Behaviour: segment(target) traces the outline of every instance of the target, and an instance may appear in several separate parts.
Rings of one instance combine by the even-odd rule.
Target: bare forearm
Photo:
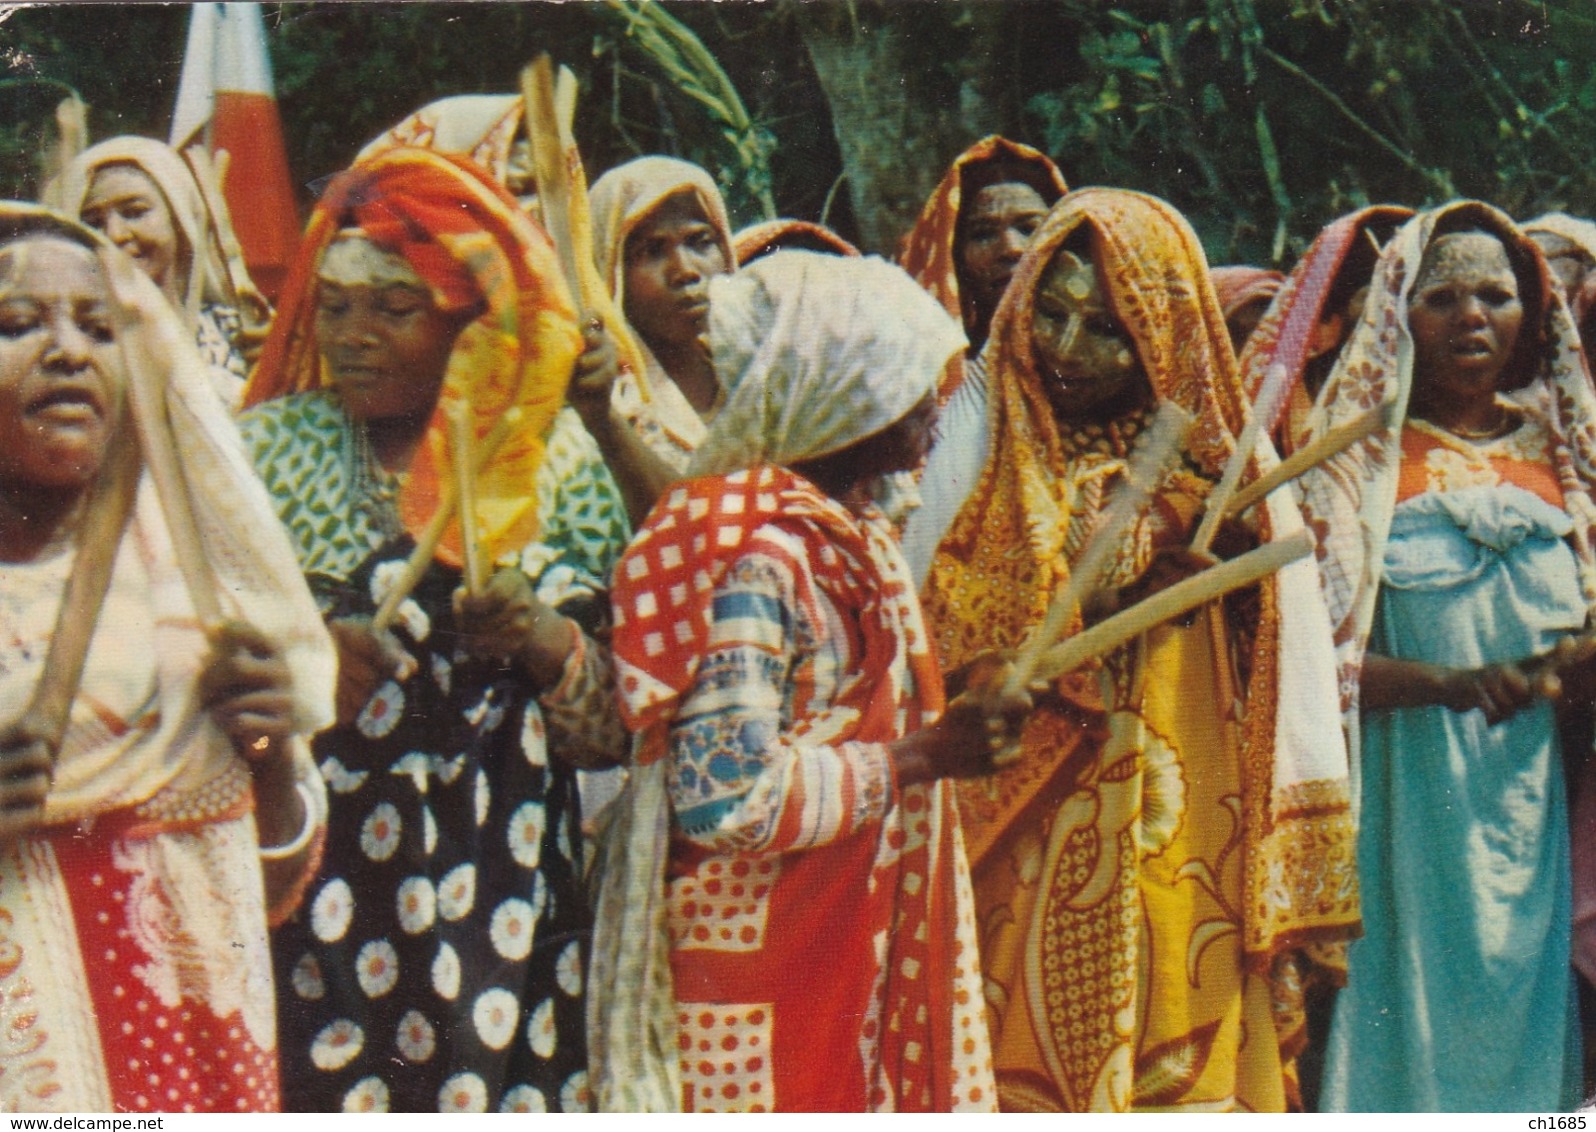
[[[1371,653],[1364,658],[1361,682],[1361,706],[1367,710],[1385,710],[1401,708],[1450,705],[1449,690],[1460,670],[1422,662],[1398,659]]]
[[[649,448],[637,432],[612,412],[584,420],[623,495],[633,527],[641,527],[659,496],[681,476],[674,469]]]

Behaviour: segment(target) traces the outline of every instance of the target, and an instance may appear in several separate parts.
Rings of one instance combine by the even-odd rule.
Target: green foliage
[[[1585,127],[1596,106],[1596,17],[1586,0],[1128,0],[1003,0],[1002,4],[878,3],[874,0],[807,0],[825,5],[864,36],[901,36],[911,75],[862,74],[866,89],[907,88],[958,138],[992,127],[1047,150],[1074,184],[1121,184],[1167,197],[1193,220],[1214,262],[1289,263],[1327,220],[1353,207],[1383,200],[1420,206],[1457,193],[1492,200],[1519,217],[1554,208],[1596,215],[1596,133]],[[806,49],[796,1],[638,4],[634,3],[266,4],[267,25],[292,166],[301,184],[340,169],[367,140],[424,102],[452,93],[516,90],[518,70],[541,49],[575,69],[582,87],[576,130],[592,176],[642,152],[674,153],[717,173],[738,222],[769,212],[831,220],[845,235],[856,236],[834,125]],[[134,132],[165,136],[188,22],[183,5],[47,5],[14,9],[0,24],[0,177],[9,196],[37,190],[37,161],[64,83],[89,102],[92,136]],[[899,160],[927,162],[919,139],[906,139]]]
[[[723,190],[736,207],[747,197],[762,219],[773,219],[777,216],[768,157],[776,142],[769,130],[752,121],[734,84],[714,56],[687,26],[652,0],[607,0],[607,5],[624,27],[626,40],[636,45],[675,92],[694,101],[718,128],[726,145],[723,160],[707,166],[722,169]]]
[[[1056,68],[1069,82],[1044,84],[1025,103],[1030,127],[1074,183],[1110,183],[1143,189],[1171,199],[1195,222],[1214,261],[1289,264],[1325,221],[1351,208],[1381,200],[1420,206],[1459,194],[1489,199],[1520,217],[1562,207],[1588,215],[1596,208],[1596,141],[1580,120],[1596,101],[1596,24],[1576,2],[1463,4],[1429,0],[1293,0],[1289,3],[1219,0],[1125,3],[1108,10],[1083,0],[1063,4],[1076,27],[1077,51]]]
[[[74,89],[89,104],[89,126],[94,138],[132,132],[165,138],[184,46],[186,15],[180,7],[151,6],[135,20],[117,20],[114,7],[46,6],[11,11],[0,24],[0,188],[8,196],[31,199],[41,187],[41,154],[53,140],[54,107]],[[95,26],[104,20],[103,32]]]

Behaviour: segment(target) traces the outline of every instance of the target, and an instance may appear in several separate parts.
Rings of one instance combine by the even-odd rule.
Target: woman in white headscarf
[[[0,1112],[277,1111],[279,1098],[275,1006],[266,925],[291,913],[320,853],[326,799],[304,737],[331,721],[335,657],[291,550],[182,329],[152,285],[102,239],[75,222],[31,205],[0,204],[0,605],[0,988],[5,1038],[0,1044]],[[73,669],[73,639],[83,644],[81,679],[55,682],[55,674]],[[45,707],[60,688],[65,718]]]
[[[80,153],[46,191],[46,202],[105,234],[148,275],[191,329],[212,383],[230,411],[238,409],[250,358],[263,340],[270,317],[269,305],[248,276],[223,196],[207,171],[190,166],[191,158],[156,140],[131,135],[108,139]]]
[[[984,714],[962,706],[942,716],[942,687],[906,568],[871,492],[877,477],[915,466],[935,421],[934,382],[963,339],[957,324],[902,271],[881,261],[781,251],[715,283],[708,338],[729,399],[692,460],[696,478],[671,488],[617,569],[615,651],[624,714],[640,738],[632,817],[650,789],[669,796],[668,894],[652,930],[670,930],[675,1033],[653,1033],[658,1049],[680,1054],[680,1095],[694,1110],[982,1110],[995,1103],[975,952],[972,902],[956,810],[941,779],[991,771]],[[601,1105],[619,1080],[609,1036],[599,1034],[594,1071]],[[616,922],[607,892],[599,931]],[[657,817],[636,826],[664,838]],[[656,970],[645,984],[658,992],[664,976]],[[613,957],[616,939],[597,946]]]

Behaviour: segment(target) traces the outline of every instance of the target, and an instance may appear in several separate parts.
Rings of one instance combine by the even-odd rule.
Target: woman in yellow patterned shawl
[[[1252,602],[1208,605],[1189,626],[1168,624],[1104,659],[1095,683],[1085,671],[1061,682],[1027,722],[1018,766],[960,794],[976,896],[1000,1100],[1008,1110],[1283,1110],[1294,1095],[1291,1061],[1302,1038],[1294,947],[1347,934],[1358,918],[1345,756],[1336,715],[1328,627],[1309,562],[1269,579]],[[1168,204],[1138,193],[1091,188],[1065,196],[1046,218],[995,315],[986,355],[992,386],[986,464],[932,557],[924,600],[946,671],[955,671],[985,649],[1015,647],[1038,622],[1124,469],[1132,443],[1160,402],[1174,401],[1195,416],[1185,458],[1159,484],[1152,507],[1125,538],[1108,584],[1129,600],[1162,549],[1182,547],[1247,414],[1228,334],[1198,241]],[[1292,507],[1272,504],[1256,532],[1264,539],[1293,530]],[[1084,345],[1096,368],[1075,368]]]

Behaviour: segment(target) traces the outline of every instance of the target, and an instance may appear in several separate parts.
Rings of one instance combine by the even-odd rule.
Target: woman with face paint
[[[261,403],[240,418],[245,439],[324,607],[340,649],[339,726],[319,738],[316,755],[332,794],[326,862],[300,916],[277,932],[286,1097],[295,1108],[316,1111],[536,1111],[586,1109],[585,954],[588,939],[576,767],[612,766],[625,751],[602,634],[604,580],[629,532],[620,498],[592,439],[562,398],[581,340],[549,239],[476,167],[430,151],[395,148],[339,176],[318,204],[250,395]],[[454,521],[389,631],[373,623],[461,460],[444,423],[452,411],[478,441],[513,410],[522,420],[474,476],[481,555],[495,570],[477,593],[461,584],[465,545]]]
[[[229,410],[238,409],[249,360],[257,352],[271,314],[265,300],[248,277],[223,199],[201,182],[186,157],[154,139],[126,136],[109,139],[78,154],[47,193],[49,203],[80,218],[126,252],[191,326],[202,357],[212,367],[211,380]]]
[[[1004,1107],[1024,1111],[1283,1109],[1291,1102],[1299,1032],[1297,949],[1309,940],[1343,938],[1357,921],[1345,752],[1335,718],[1328,635],[1311,563],[1267,579],[1255,600],[1209,604],[1188,624],[1166,624],[1054,685],[1024,725],[1019,761],[987,784],[960,784],[960,805],[971,862],[998,1089]],[[990,651],[1016,648],[1039,622],[1125,472],[1137,439],[1161,402],[1173,401],[1195,417],[1185,456],[1157,485],[1151,505],[1119,541],[1106,584],[1109,603],[1136,601],[1181,564],[1204,498],[1233,449],[1246,413],[1229,338],[1196,236],[1169,205],[1138,193],[1093,188],[1065,196],[1044,221],[998,309],[984,356],[993,386],[979,473],[944,531],[935,531],[923,599],[945,671],[953,673]],[[1287,534],[1301,522],[1288,502],[1259,516],[1257,538]],[[938,474],[934,450],[925,481]]]
[[[1547,1110],[1572,1106],[1580,1100],[1581,1064],[1570,956],[1570,873],[1562,737],[1552,701],[1566,687],[1570,706],[1590,704],[1585,643],[1566,639],[1586,626],[1595,594],[1596,409],[1567,311],[1533,243],[1490,206],[1466,201],[1418,215],[1387,245],[1374,272],[1367,309],[1320,394],[1310,425],[1314,437],[1377,404],[1390,402],[1402,423],[1349,449],[1302,479],[1305,514],[1319,537],[1323,584],[1335,632],[1346,725],[1361,772],[1358,856],[1365,933],[1349,947],[1347,984],[1336,1001],[1320,1104],[1330,1110]]]

